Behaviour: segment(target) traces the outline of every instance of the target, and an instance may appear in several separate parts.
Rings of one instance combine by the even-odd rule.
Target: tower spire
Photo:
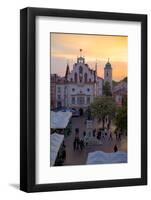
[[[77,57],[77,63],[83,63],[84,64],[85,63],[85,59],[83,55],[82,56],[82,51],[84,50],[80,49],[80,55],[81,56]]]
[[[67,79],[68,76],[70,72],[69,64],[69,60],[67,60],[67,64],[66,69],[65,78]]]

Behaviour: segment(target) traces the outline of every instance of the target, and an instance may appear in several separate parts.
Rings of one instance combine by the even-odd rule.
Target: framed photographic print
[[[27,192],[98,188],[143,185],[147,185],[147,16],[142,14],[133,14],[70,10],[39,8],[26,8],[21,10],[20,15],[20,128],[20,189]]]

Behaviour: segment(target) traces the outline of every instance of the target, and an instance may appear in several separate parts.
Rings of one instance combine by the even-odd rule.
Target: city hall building
[[[81,55],[77,58],[77,62],[73,64],[73,68],[70,72],[69,64],[67,64],[65,75],[64,77],[60,77],[57,75],[51,74],[51,89],[52,93],[51,98],[51,109],[57,108],[59,107],[74,108],[77,110],[81,110],[85,111],[88,107],[93,101],[95,97],[104,95],[103,94],[103,86],[107,80],[110,84],[110,85],[112,89],[112,69],[111,65],[108,61],[104,69],[104,79],[98,76],[97,73],[97,64],[96,62],[95,69],[95,70],[91,69],[87,63],[85,62],[85,58]],[[80,54],[81,52],[83,50],[80,50]]]

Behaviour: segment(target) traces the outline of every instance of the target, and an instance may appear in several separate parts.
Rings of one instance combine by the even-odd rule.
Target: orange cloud
[[[72,69],[72,65],[75,61],[77,56],[79,56],[79,49],[82,48],[83,50],[82,54],[85,56],[87,64],[91,63],[91,68],[93,68],[95,64],[96,59],[97,59],[98,65],[98,73],[102,78],[103,76],[103,71],[104,66],[107,61],[108,57],[109,58],[112,65],[113,71],[113,79],[115,80],[119,80],[127,76],[128,58],[128,37],[124,36],[118,36],[96,35],[74,34],[51,33],[50,35],[51,55],[51,65],[52,71],[54,71],[58,69],[60,70],[55,72],[60,74],[63,75],[65,70],[66,64],[65,66],[61,66],[61,59],[63,65],[65,64],[68,59],[71,66],[70,66]],[[57,66],[59,62],[60,67],[56,66],[56,64]]]

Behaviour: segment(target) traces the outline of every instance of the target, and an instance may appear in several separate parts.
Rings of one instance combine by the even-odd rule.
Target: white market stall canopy
[[[94,151],[96,152],[89,153],[88,156],[86,164],[105,164],[120,163],[127,163],[127,153],[118,151],[119,152],[107,153],[106,153],[102,151]]]
[[[66,128],[72,115],[73,114],[69,111],[64,112],[60,111],[57,112],[51,111],[51,120],[50,118],[51,124],[51,128],[54,129],[62,129]]]
[[[56,134],[58,133],[52,133],[54,134],[50,135],[50,162],[51,166],[53,166],[57,157],[58,152],[63,141],[64,137],[64,135]]]

